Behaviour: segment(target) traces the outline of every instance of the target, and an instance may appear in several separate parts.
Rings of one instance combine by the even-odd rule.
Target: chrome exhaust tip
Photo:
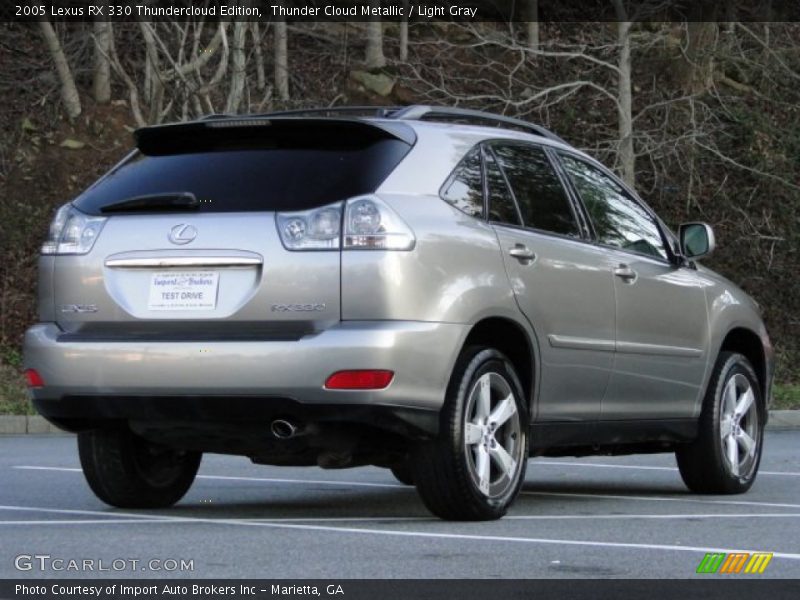
[[[271,424],[271,431],[274,436],[279,439],[290,439],[298,435],[299,431],[299,427],[290,421],[282,419],[276,419]]]

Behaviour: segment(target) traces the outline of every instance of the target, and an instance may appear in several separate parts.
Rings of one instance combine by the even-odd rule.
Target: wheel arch
[[[743,355],[748,359],[756,373],[763,401],[767,403],[768,393],[768,373],[766,353],[759,335],[755,332],[745,327],[733,327],[724,337],[718,352],[735,352]]]
[[[516,371],[521,383],[528,402],[529,411],[532,417],[533,401],[535,395],[536,373],[536,352],[531,336],[521,324],[509,318],[493,316],[484,318],[474,324],[465,339],[461,349],[476,345],[491,347],[503,353],[510,360]]]

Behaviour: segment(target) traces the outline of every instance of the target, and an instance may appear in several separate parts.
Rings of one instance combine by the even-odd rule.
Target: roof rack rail
[[[239,117],[243,119],[252,118],[320,116],[330,116],[345,115],[383,118],[395,120],[463,121],[503,128],[515,129],[534,134],[568,145],[565,140],[543,126],[515,118],[477,110],[427,105],[410,105],[408,106],[341,106],[322,108],[286,110],[259,114],[240,115],[214,114],[204,116],[201,120]]]
[[[424,105],[411,105],[397,110],[389,115],[392,119],[405,120],[461,120],[488,123],[494,123],[497,127],[515,128],[566,144],[567,142],[551,131],[542,126],[519,119],[477,110]]]
[[[398,106],[334,106],[336,107],[305,109],[299,109],[279,111],[249,116],[260,116],[267,117],[278,116],[302,116],[351,114],[383,118],[389,116],[394,113],[403,108]]]

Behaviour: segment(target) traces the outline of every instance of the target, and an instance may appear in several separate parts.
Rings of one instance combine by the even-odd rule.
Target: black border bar
[[[521,22],[537,20],[541,22],[590,22],[641,21],[680,22],[693,21],[800,21],[800,1],[791,0],[538,0],[537,15],[528,15],[527,0],[380,0],[379,18],[385,21],[438,22]],[[204,20],[255,21],[268,22],[283,19],[292,22],[363,22],[368,20],[376,4],[370,0],[3,0],[0,4],[0,22],[29,22],[45,19],[59,21],[171,21]]]

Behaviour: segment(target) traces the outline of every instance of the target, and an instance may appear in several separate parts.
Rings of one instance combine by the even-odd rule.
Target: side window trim
[[[668,258],[663,258],[640,253],[617,246],[606,244],[600,241],[596,231],[589,215],[588,210],[580,194],[569,177],[569,184],[580,204],[593,234],[593,243],[601,247],[619,251],[639,257],[649,258],[659,263],[664,263],[674,265],[677,259],[664,231],[661,221],[657,214],[639,198],[637,194],[608,169],[600,163],[564,149],[558,149],[556,153],[560,166],[566,173],[566,169],[561,161],[561,155],[568,156],[574,160],[584,163],[596,169],[606,176],[624,192],[626,197],[643,210],[650,219],[658,232]]]
[[[488,222],[511,227],[524,227],[524,223],[517,199],[505,173],[491,147],[491,140],[481,144],[482,152],[482,171],[484,187],[484,201],[486,218]],[[491,214],[489,208],[489,183],[487,175],[487,168],[486,163],[487,159],[487,155],[490,155],[502,177],[503,181],[511,199],[517,215],[519,225],[498,221],[494,221],[490,218]]]
[[[581,237],[584,241],[593,242],[597,241],[596,233],[583,203],[577,191],[574,187],[570,178],[566,172],[556,150],[549,147],[544,147],[545,151],[568,197],[581,232]]]

